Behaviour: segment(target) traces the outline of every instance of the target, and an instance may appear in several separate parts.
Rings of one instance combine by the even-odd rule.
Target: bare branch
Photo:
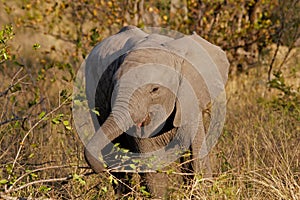
[[[6,200],[19,200],[23,198],[20,197],[14,197],[3,194],[5,193],[0,193],[0,198],[2,198]],[[29,197],[25,199],[28,200],[55,200],[52,198],[43,198],[45,197],[37,198],[33,198]]]
[[[26,75],[17,80],[15,83],[13,83],[18,75],[23,69],[23,67],[19,69],[15,74],[12,79],[11,83],[7,89],[5,91],[1,92],[0,93],[0,97],[7,95],[10,89],[12,88],[20,82],[25,78],[26,78]]]
[[[33,129],[37,127],[40,123],[50,115],[59,109],[69,101],[69,98],[67,98],[64,102],[54,109],[41,118],[39,121],[34,124],[24,136],[21,142],[20,141],[20,146],[18,150],[12,165],[12,170],[11,168],[12,172],[14,168],[18,158],[19,158],[20,153],[24,145],[24,143],[29,134],[33,131]],[[8,179],[10,179],[11,175],[9,175]]]
[[[10,187],[7,192],[8,194],[11,190],[12,192],[12,189],[16,184],[17,183],[22,179],[27,176],[31,174],[32,173],[45,170],[53,169],[62,168],[73,167],[75,166],[67,165],[64,165],[60,166],[51,166],[40,168],[33,170],[30,171],[20,176]]]
[[[66,177],[59,178],[47,179],[41,180],[30,182],[17,188],[8,190],[8,194],[9,193],[13,192],[18,191],[27,187],[31,185],[42,183],[57,182],[64,181],[72,179],[72,176],[70,176]]]
[[[276,48],[270,64],[269,66],[268,75],[268,81],[272,80],[271,79],[271,75],[273,68],[274,63],[278,53],[280,45],[280,39],[278,39],[276,46]]]
[[[108,170],[107,169],[107,173],[115,179],[119,181],[117,182],[119,182],[131,190],[132,192],[137,193],[137,191],[136,191],[131,187],[127,184],[121,180],[119,179],[115,176]]]

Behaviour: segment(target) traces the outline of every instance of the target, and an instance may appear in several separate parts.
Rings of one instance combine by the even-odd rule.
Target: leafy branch
[[[12,25],[4,25],[2,29],[0,31],[0,64],[4,63],[4,62],[10,58],[9,50],[8,46],[9,47],[7,43],[8,43],[8,41],[12,39],[14,35],[13,29]]]
[[[64,105],[70,101],[70,98],[68,98],[65,100],[57,107],[43,116],[43,117],[32,126],[24,136],[20,143],[20,147],[19,147],[16,155],[12,164],[11,171],[12,173],[9,174],[8,179],[9,181],[10,179],[12,174],[15,166],[20,155],[22,149],[24,145],[25,141],[29,135],[40,123],[46,119],[52,114],[58,110]],[[10,190],[6,188],[6,192],[8,190]],[[7,188],[7,185],[6,186]]]

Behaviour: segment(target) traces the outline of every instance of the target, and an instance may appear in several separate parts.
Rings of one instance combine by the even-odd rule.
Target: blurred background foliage
[[[200,189],[199,196],[215,194],[217,198],[233,195],[238,191],[248,191],[239,196],[246,198],[255,194],[255,187],[249,183],[239,183],[231,178],[237,174],[228,175],[228,171],[233,170],[234,165],[241,173],[243,166],[250,171],[258,168],[251,168],[249,163],[261,167],[268,166],[272,161],[264,162],[252,156],[250,150],[244,153],[250,156],[245,160],[238,156],[231,156],[232,152],[225,146],[236,145],[237,152],[244,152],[247,147],[229,142],[240,139],[250,146],[252,142],[236,133],[250,124],[238,124],[249,118],[259,123],[266,118],[270,119],[262,129],[255,127],[250,128],[267,134],[268,130],[279,128],[274,137],[281,141],[277,144],[284,149],[283,155],[292,160],[289,166],[292,171],[295,191],[299,188],[299,129],[300,114],[299,81],[300,65],[299,57],[300,35],[300,0],[165,0],[161,1],[127,0],[73,0],[0,0],[0,78],[2,82],[0,86],[0,166],[0,187],[1,196],[9,195],[20,196],[69,198],[108,198],[110,194],[106,184],[113,179],[105,176],[82,179],[87,171],[82,152],[82,146],[72,123],[71,104],[72,84],[80,64],[94,46],[103,39],[117,32],[122,26],[135,25],[139,27],[162,27],[188,34],[195,32],[210,42],[219,46],[226,51],[231,64],[228,88],[229,98],[228,109],[234,110],[229,112],[228,123],[224,136],[214,154],[216,172],[220,171],[215,182],[205,193]],[[279,188],[274,189],[279,198],[298,197],[299,193],[289,193],[287,188]],[[253,115],[264,111],[273,114],[267,117],[262,112],[259,119],[252,119]],[[255,183],[259,184],[260,177],[255,175]],[[270,185],[274,177],[279,179],[283,177],[270,176]],[[286,140],[281,140],[282,133],[291,135],[285,135]],[[52,179],[41,183],[37,180]],[[264,148],[258,147],[257,152],[261,152]],[[273,149],[268,155],[274,155]],[[64,177],[59,180],[52,177]],[[279,143],[286,141],[286,146]],[[239,113],[243,110],[250,113]],[[247,187],[251,187],[252,194]],[[39,169],[38,173],[33,171]],[[247,179],[248,175],[242,177]]]
[[[276,0],[240,0],[234,1],[228,0],[200,1],[192,0],[146,1],[142,0],[108,1],[91,0],[87,1],[71,1],[65,0],[52,2],[39,0],[25,1],[3,1],[3,8],[6,12],[9,19],[6,23],[13,23],[18,29],[23,28],[30,28],[37,32],[53,36],[57,39],[77,45],[74,51],[76,56],[85,56],[90,46],[93,46],[102,39],[116,32],[122,27],[129,24],[140,27],[149,26],[158,26],[176,30],[186,34],[190,34],[194,31],[209,41],[222,47],[228,54],[233,67],[237,67],[234,64],[244,68],[255,65],[259,60],[259,55],[268,53],[273,43],[293,48],[299,36],[299,2],[295,0],[280,1]]]

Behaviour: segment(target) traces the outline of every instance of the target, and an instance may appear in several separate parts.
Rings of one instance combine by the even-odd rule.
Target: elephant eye
[[[154,87],[153,89],[152,87],[151,93],[158,91],[159,87]]]

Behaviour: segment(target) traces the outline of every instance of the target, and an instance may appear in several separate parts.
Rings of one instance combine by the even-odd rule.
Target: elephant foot
[[[204,169],[204,173],[203,177],[206,178],[210,179],[211,177],[212,179],[213,175],[210,162],[209,158],[205,158]]]
[[[141,173],[141,178],[145,184],[147,188],[147,190],[151,193],[151,197],[155,199],[166,199],[166,198],[168,195],[168,187],[169,183],[168,176],[166,173],[143,173],[142,175]]]
[[[198,171],[202,172],[203,176],[203,178],[212,178],[212,172],[210,160],[209,156],[204,157],[202,160],[200,160],[199,164],[200,162],[200,167],[197,167],[199,168],[194,171],[198,172],[200,172]]]
[[[175,174],[169,174],[165,173],[161,172],[163,173],[144,173],[140,174],[141,179],[147,188],[151,195],[151,199],[171,199],[171,193],[173,189],[179,188],[182,183],[183,185],[183,178],[181,175]],[[178,168],[171,168],[177,172],[179,172]],[[167,171],[169,169],[170,171],[170,168],[164,169]]]

